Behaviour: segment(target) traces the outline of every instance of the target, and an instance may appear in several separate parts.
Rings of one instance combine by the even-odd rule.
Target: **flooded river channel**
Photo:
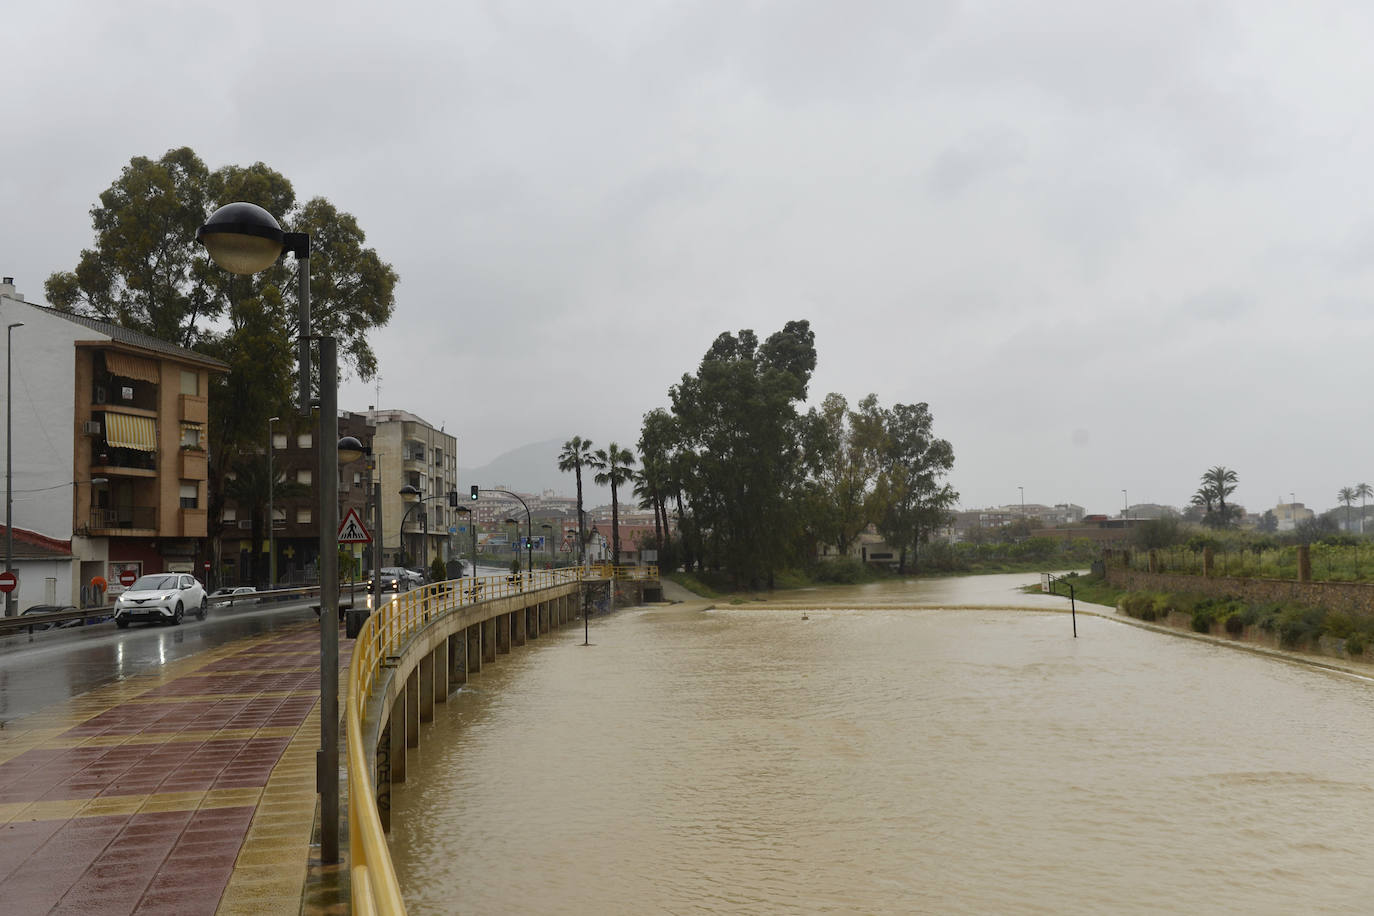
[[[393,797],[393,853],[410,912],[494,914],[809,913],[1374,913],[1374,686],[1369,681],[1079,614],[1074,640],[1068,615],[1024,609],[1066,609],[1067,601],[1014,592],[1028,577],[998,576],[830,592],[787,593],[787,604],[633,609],[593,621],[590,647],[583,647],[581,626],[548,635],[487,667],[437,712]]]

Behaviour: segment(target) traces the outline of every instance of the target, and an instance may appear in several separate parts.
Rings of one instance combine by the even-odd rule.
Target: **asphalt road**
[[[88,626],[35,632],[31,635],[24,631],[0,638],[0,725],[98,687],[247,636],[271,632],[299,622],[316,620],[311,599],[260,605],[211,606],[207,620],[199,621],[189,614],[180,626],[134,622],[127,630],[118,630],[111,621]]]

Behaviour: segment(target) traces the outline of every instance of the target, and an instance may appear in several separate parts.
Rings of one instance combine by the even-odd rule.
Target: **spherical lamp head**
[[[354,436],[345,436],[338,441],[337,449],[338,453],[338,461],[344,465],[358,460],[365,452],[364,448],[360,441]]]
[[[227,271],[238,274],[252,274],[270,267],[281,255],[285,236],[276,219],[262,207],[247,202],[234,202],[218,208],[196,232],[196,240],[202,244],[216,264]]]

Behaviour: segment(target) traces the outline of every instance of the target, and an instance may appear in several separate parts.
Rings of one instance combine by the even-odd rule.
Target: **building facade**
[[[91,584],[105,582],[115,592],[121,572],[179,571],[204,576],[206,561],[208,392],[211,374],[228,371],[227,365],[198,353],[104,322],[27,302],[8,277],[0,283],[0,318],[13,336],[13,389],[4,393],[11,410],[14,525],[52,541],[70,544],[71,570],[56,586],[57,603],[92,603]],[[45,601],[20,570],[20,607]]]

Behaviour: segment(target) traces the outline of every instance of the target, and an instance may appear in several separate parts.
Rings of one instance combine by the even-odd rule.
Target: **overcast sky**
[[[335,2],[204,4],[46,0],[5,12],[0,270],[36,301],[50,272],[71,269],[93,237],[88,211],[129,160],[188,144],[212,167],[262,161],[288,176],[301,199],[321,195],[357,216],[371,244],[400,274],[394,321],[375,335],[381,386],[345,383],[340,406],[404,408],[456,434],[466,468],[533,441],[576,435],[634,445],[642,413],[667,403],[667,391],[722,331],[752,328],[765,337],[793,318],[811,320],[820,356],[810,395],[930,403],[938,434],[953,442],[962,505],[1071,501],[1102,513],[1136,502],[1186,503],[1206,467],[1222,463],[1240,474],[1236,499],[1254,511],[1295,498],[1324,510],[1342,486],[1374,480],[1373,369],[1366,354],[1374,310],[1374,6],[1363,2],[859,2]]]

